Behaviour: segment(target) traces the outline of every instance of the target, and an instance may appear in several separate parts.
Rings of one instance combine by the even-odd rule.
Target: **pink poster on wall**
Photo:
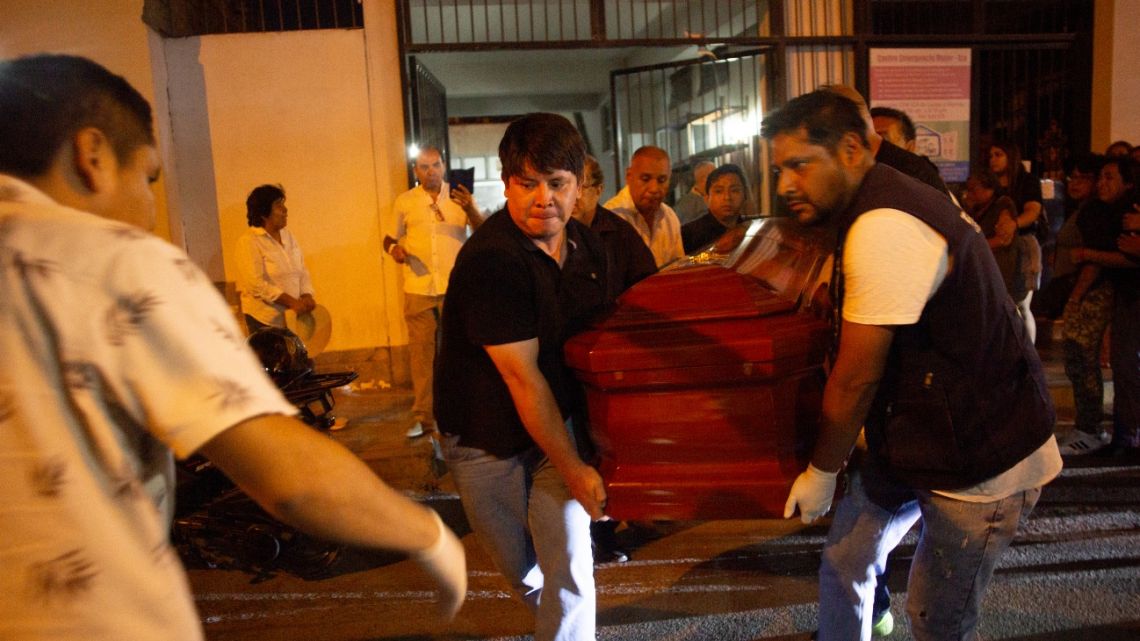
[[[915,153],[929,157],[937,166],[946,182],[964,182],[969,173],[969,130],[971,83],[971,50],[967,48],[944,49],[872,48],[870,52],[870,103],[872,107],[891,107],[906,112],[914,122],[916,130]]]

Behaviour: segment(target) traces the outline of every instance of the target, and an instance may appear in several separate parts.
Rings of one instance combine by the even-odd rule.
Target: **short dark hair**
[[[705,188],[706,193],[710,190],[712,185],[721,177],[725,175],[736,175],[747,193],[748,187],[748,182],[742,169],[738,165],[729,163],[718,166],[707,176]]]
[[[855,102],[830,90],[821,89],[799,96],[765,117],[761,127],[761,136],[770,140],[780,133],[791,133],[804,129],[811,144],[822,146],[832,151],[836,151],[840,140],[848,133],[855,133],[863,146],[869,148],[869,144],[866,136],[867,124]]]
[[[1072,161],[1067,173],[1071,173],[1075,171],[1096,176],[1105,161],[1105,157],[1101,154],[1089,153],[1084,153],[1075,157]]]
[[[966,183],[976,183],[987,189],[995,191],[999,190],[1001,186],[998,177],[990,169],[983,167],[976,167],[968,176]]]
[[[1085,153],[1076,156],[1071,167],[1069,167],[1069,171],[1079,171],[1082,173],[1097,173],[1100,169],[1100,165],[1105,164],[1105,155]]]
[[[915,126],[912,120],[906,112],[892,107],[880,107],[870,108],[870,113],[872,117],[885,117],[894,119],[900,124],[901,132],[904,139],[909,142],[915,140],[917,135]]]
[[[42,54],[0,62],[0,145],[0,171],[20,177],[34,177],[46,174],[60,149],[76,132],[88,127],[97,128],[106,135],[120,164],[126,164],[135,150],[144,145],[155,145],[151,106],[126,80],[91,60],[75,56]]]
[[[1128,156],[1120,156],[1116,157],[1106,157],[1101,166],[1101,170],[1105,166],[1115,164],[1125,184],[1131,185],[1135,188],[1140,182],[1140,166]]]
[[[1133,148],[1132,144],[1125,140],[1118,140],[1113,142],[1106,147],[1105,156],[1129,155]],[[1114,149],[1124,149],[1123,154],[1114,153]]]
[[[252,189],[246,200],[247,214],[247,222],[250,227],[263,227],[265,218],[270,215],[274,203],[286,196],[283,187],[279,185],[264,184]]]
[[[502,167],[501,177],[505,183],[512,176],[523,176],[528,166],[541,173],[563,170],[573,173],[581,182],[585,162],[586,148],[583,138],[571,122],[564,117],[553,113],[532,113],[512,122],[508,127],[499,145],[499,156]]]

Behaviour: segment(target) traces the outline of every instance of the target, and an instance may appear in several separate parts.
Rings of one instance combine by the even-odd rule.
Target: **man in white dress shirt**
[[[460,248],[468,236],[468,227],[475,230],[484,220],[475,203],[471,193],[460,184],[452,191],[443,179],[444,167],[440,150],[428,146],[418,154],[413,169],[419,185],[397,197],[393,207],[395,219],[395,238],[385,239],[385,249],[396,261],[404,266],[405,318],[408,328],[411,373],[414,395],[412,416],[416,421],[406,434],[411,439],[436,430],[433,412],[433,371],[440,317],[450,274]]]
[[[684,256],[679,220],[674,210],[663,202],[669,188],[671,173],[671,161],[667,152],[659,147],[645,146],[635,151],[626,172],[626,185],[616,196],[605,203],[604,207],[619,215],[634,227],[649,248],[659,269],[674,260]]]

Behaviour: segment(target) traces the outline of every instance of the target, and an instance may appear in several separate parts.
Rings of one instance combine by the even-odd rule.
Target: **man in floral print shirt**
[[[283,398],[244,343],[226,305],[184,253],[146,232],[154,225],[153,183],[159,170],[148,103],[125,81],[86,59],[66,56],[35,56],[0,63],[0,343],[0,594],[0,639],[201,639],[202,633],[183,571],[167,539],[173,492],[172,455],[205,454],[273,515],[316,536],[349,544],[405,551],[439,584],[441,613],[450,617],[461,605],[467,581],[462,546],[433,512],[402,497],[380,481],[351,453],[290,417],[297,410]]]

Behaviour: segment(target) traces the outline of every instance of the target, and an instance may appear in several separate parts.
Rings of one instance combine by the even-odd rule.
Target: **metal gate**
[[[1049,47],[980,49],[975,56],[974,69],[975,83],[984,88],[972,103],[973,139],[978,142],[974,152],[985,153],[993,140],[1004,139],[1017,143],[1025,160],[1033,161],[1034,170],[1040,177],[1063,180],[1065,159],[1071,151],[1089,150],[1089,131],[1078,126],[1081,121],[1087,124],[1088,105],[1091,101],[1091,88],[1070,81],[1090,64],[1082,58],[1078,49],[1067,44]],[[986,159],[976,158],[979,163]]]
[[[615,175],[623,175],[623,165],[638,147],[654,144],[668,152],[672,160],[675,179],[671,190],[676,198],[692,187],[677,179],[699,161],[710,160],[717,164],[734,163],[741,166],[750,182],[752,203],[768,201],[761,200],[759,122],[766,108],[765,50],[752,50],[721,60],[714,57],[683,62],[611,71],[611,126],[615,134]]]
[[[1057,171],[1058,158],[1088,149],[1091,120],[1086,106],[1090,103],[1093,0],[669,0],[397,0],[401,47],[409,55],[422,51],[504,50],[696,45],[719,58],[611,72],[611,120],[618,165],[640,144],[655,144],[668,149],[680,171],[701,155],[747,167],[758,203],[769,203],[759,155],[764,147],[734,134],[740,121],[758,125],[762,112],[825,83],[843,83],[866,89],[869,47],[969,47],[975,52],[970,145],[975,154],[985,147],[991,131],[1013,139],[1044,176]]]
[[[410,87],[408,115],[410,143],[419,148],[434,147],[440,150],[445,167],[450,156],[446,96],[446,89],[425,66],[419,63],[414,56],[408,59]],[[410,178],[410,184],[415,185],[414,178]]]

